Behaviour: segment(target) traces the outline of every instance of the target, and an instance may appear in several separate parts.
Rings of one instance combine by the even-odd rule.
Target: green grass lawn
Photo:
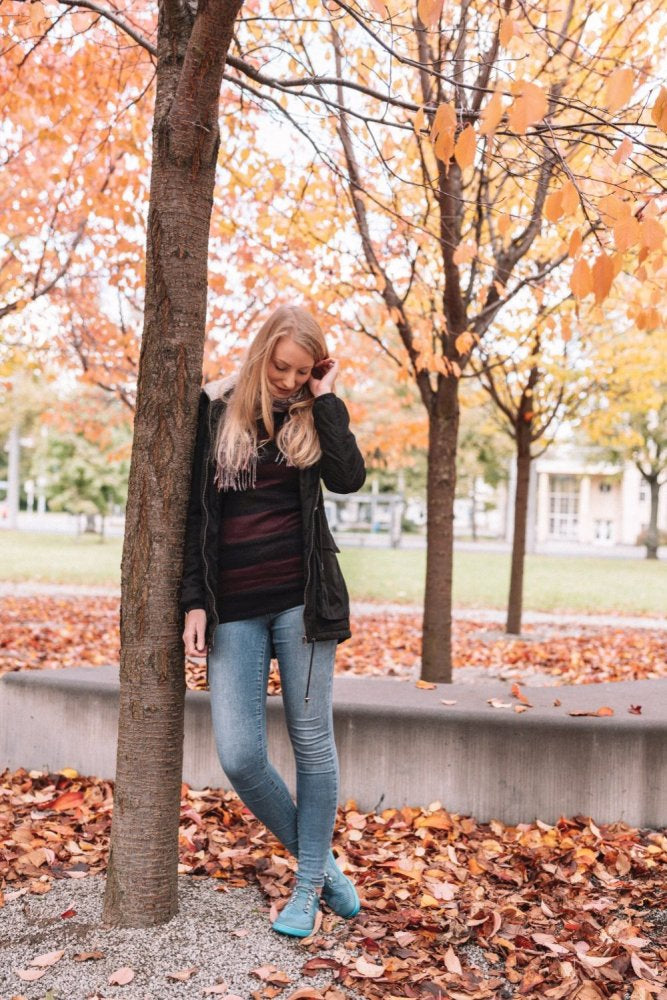
[[[617,612],[662,615],[667,607],[667,570],[664,563],[630,559],[542,556],[527,556],[524,607],[531,610]],[[119,586],[122,539],[112,539],[102,542],[94,536],[69,537],[55,534],[20,532],[3,530],[0,534],[1,561],[0,579]],[[352,598],[417,603],[422,601],[425,558],[424,550],[403,550],[351,548],[341,552],[340,559]],[[464,551],[456,553],[454,572],[454,602],[458,607],[505,608],[509,577],[509,554]]]

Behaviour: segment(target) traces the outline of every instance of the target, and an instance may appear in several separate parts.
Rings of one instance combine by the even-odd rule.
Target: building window
[[[599,482],[599,492],[604,493],[610,493],[612,488],[611,483],[607,482]]]
[[[647,494],[646,483],[642,482],[639,488],[639,502],[642,503],[646,502],[647,498]]]
[[[549,478],[550,482],[549,503],[549,536],[558,539],[576,539],[578,534],[579,483],[577,477],[566,475],[551,475]]]

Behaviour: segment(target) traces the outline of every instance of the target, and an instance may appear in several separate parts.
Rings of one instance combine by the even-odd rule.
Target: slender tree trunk
[[[659,504],[660,485],[658,481],[658,476],[654,475],[647,479],[650,489],[650,515],[646,541],[646,558],[654,560],[658,558],[659,536],[658,516]]]
[[[477,540],[477,519],[476,502],[477,498],[476,477],[473,476],[470,496],[471,504],[470,520],[472,540],[476,542]]]
[[[456,456],[459,420],[458,383],[454,377],[443,379],[429,414],[428,468],[427,483],[427,544],[425,597],[423,624],[423,645],[421,679],[433,682],[450,683],[452,678],[451,632],[452,626],[453,530],[456,477]]]
[[[208,0],[191,23],[188,6],[165,0],[159,6],[157,84],[148,224],[145,306],[122,562],[120,696],[117,764],[110,855],[103,916],[104,923],[147,927],[168,921],[178,910],[177,886],[178,836],[185,690],[182,621],[177,602],[181,573],[185,520],[201,378],[205,327],[209,232],[219,140],[218,114],[221,76],[240,0]]]
[[[511,634],[520,634],[522,622],[523,590],[527,519],[531,462],[530,437],[530,425],[520,423],[517,428],[516,479],[516,489],[514,515],[514,527],[511,562],[511,574],[506,627],[506,631]]]

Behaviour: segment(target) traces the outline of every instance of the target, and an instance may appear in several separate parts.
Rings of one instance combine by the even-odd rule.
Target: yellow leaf
[[[515,26],[511,17],[505,17],[501,19],[499,34],[499,40],[502,47],[507,47],[515,32]]]
[[[619,252],[625,251],[638,242],[640,237],[640,224],[634,216],[630,215],[619,220],[613,225],[613,229],[616,247]]]
[[[433,27],[437,25],[443,6],[443,0],[418,0],[417,8],[418,16],[425,27]]]
[[[379,16],[383,17],[387,17],[387,9],[385,4],[380,0],[369,0],[370,6]]]
[[[461,374],[461,369],[457,362],[451,361],[451,367],[452,371],[456,378],[460,378]]]
[[[579,195],[576,187],[572,181],[568,179],[563,186],[562,191],[562,207],[564,215],[572,215],[576,210],[579,204]]]
[[[603,222],[607,225],[612,225],[617,221],[627,217],[631,215],[631,206],[616,195],[609,195],[600,199],[598,203],[598,209]]]
[[[633,144],[627,135],[620,144],[618,148],[613,154],[612,159],[615,163],[620,164],[624,163],[632,152]]]
[[[665,232],[663,227],[659,221],[649,216],[642,220],[640,224],[642,245],[650,250],[656,250],[660,248],[665,237]]]
[[[515,88],[521,93],[509,111],[509,127],[518,134],[524,134],[530,125],[534,124],[542,119],[548,110],[547,96],[539,85],[525,81],[518,81]]]
[[[476,147],[476,138],[475,131],[472,125],[468,124],[459,135],[455,145],[454,154],[456,161],[461,169],[471,166],[474,162]]]
[[[614,269],[612,259],[602,252],[596,259],[592,267],[593,288],[595,295],[596,304],[600,304],[606,297],[610,290],[614,275]]]
[[[475,342],[475,335],[469,331],[465,331],[455,338],[455,344],[456,349],[459,355],[463,356],[469,352]]]
[[[419,135],[426,126],[426,115],[423,107],[418,110],[413,123],[415,133]]]
[[[546,198],[544,205],[544,217],[551,222],[556,222],[563,213],[563,189],[551,192]]]
[[[474,240],[469,240],[458,245],[453,255],[453,262],[458,265],[469,262],[475,257],[477,250],[477,245]]]
[[[37,0],[29,4],[29,14],[32,27],[35,31],[39,31],[45,15],[43,4]]]
[[[496,91],[486,105],[481,111],[481,117],[482,123],[479,130],[481,135],[490,135],[494,133],[504,113],[504,109],[500,93]]]
[[[659,93],[655,103],[651,111],[651,118],[657,127],[667,133],[667,88],[662,87]]]
[[[454,136],[456,125],[456,111],[452,104],[443,103],[437,108],[431,132],[431,139],[434,145],[435,155],[446,163],[450,160],[454,150]]]
[[[417,681],[415,687],[423,689],[435,689],[436,685],[434,683],[425,681],[421,679]]]
[[[632,69],[628,67],[619,67],[611,75],[607,83],[605,99],[605,106],[612,113],[618,110],[627,103],[632,95],[634,87],[634,81]]]
[[[575,297],[579,299],[583,298],[591,292],[593,287],[593,282],[591,269],[584,259],[580,258],[575,263],[570,280],[570,288]]]
[[[502,215],[498,221],[497,226],[499,233],[503,236],[505,236],[509,229],[511,225],[511,219],[509,215]]]
[[[422,907],[434,907],[439,908],[440,904],[435,898],[427,893],[423,893],[421,897],[419,905]]]

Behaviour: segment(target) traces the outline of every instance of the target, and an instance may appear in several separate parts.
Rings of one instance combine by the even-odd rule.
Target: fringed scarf
[[[239,491],[256,488],[256,474],[258,458],[258,450],[256,448],[249,461],[248,465],[238,470],[231,470],[226,467],[217,470],[214,481],[222,491],[234,490]],[[306,386],[304,385],[291,395],[284,398],[274,398],[272,402],[272,410],[286,413],[293,404],[306,398],[307,394]],[[289,465],[287,458],[279,449],[274,462],[285,462]]]

